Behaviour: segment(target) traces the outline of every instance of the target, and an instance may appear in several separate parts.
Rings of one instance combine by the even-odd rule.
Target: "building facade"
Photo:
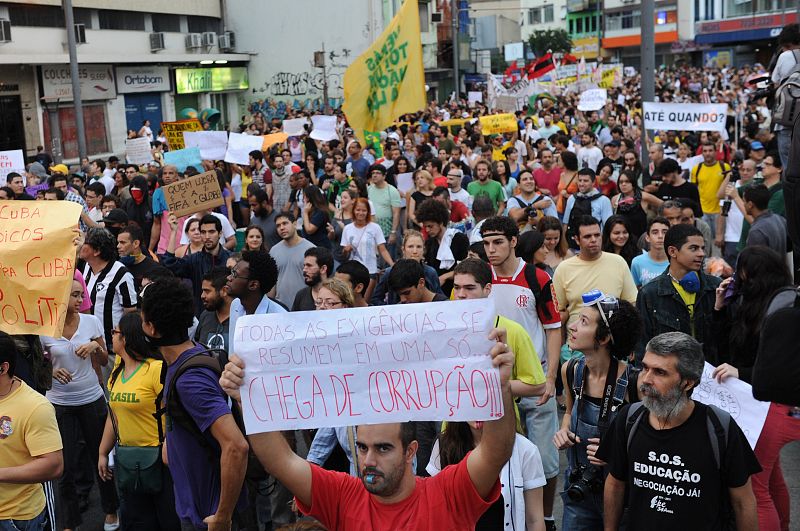
[[[123,153],[128,129],[138,130],[146,118],[156,131],[161,121],[174,120],[186,106],[195,109],[216,108],[221,112],[221,125],[238,118],[238,92],[248,85],[247,68],[250,55],[236,52],[235,35],[227,33],[221,3],[216,0],[173,0],[166,2],[151,0],[76,0],[74,11],[75,32],[88,155],[99,156]],[[0,149],[24,149],[27,154],[35,154],[37,144],[71,162],[79,157],[69,62],[65,15],[60,2],[51,0],[27,0],[0,2],[0,127],[5,133],[0,140]],[[187,71],[198,70],[194,78],[215,81],[204,85],[199,81],[192,87],[185,84]],[[238,83],[227,83],[235,77]]]

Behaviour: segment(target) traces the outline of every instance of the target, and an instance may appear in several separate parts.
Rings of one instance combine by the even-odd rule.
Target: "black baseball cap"
[[[126,224],[129,222],[129,218],[126,212],[119,208],[115,208],[110,211],[106,217],[101,220],[105,223],[121,223]]]

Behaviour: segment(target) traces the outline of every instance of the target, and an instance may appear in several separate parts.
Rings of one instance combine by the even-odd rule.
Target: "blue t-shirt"
[[[654,261],[646,251],[640,255],[634,258],[631,265],[631,272],[636,286],[641,287],[645,285],[655,278],[663,273],[669,264],[668,259],[661,262]]]
[[[173,479],[177,515],[184,522],[189,522],[196,527],[205,527],[203,519],[216,513],[219,502],[221,479],[219,461],[206,447],[202,446],[188,430],[167,419],[166,440],[170,473]],[[175,385],[184,409],[194,420],[215,453],[219,455],[219,445],[210,432],[210,428],[217,419],[231,412],[224,392],[219,385],[217,375],[210,369],[203,367],[195,367],[183,373]],[[170,385],[177,369],[185,360],[206,349],[201,344],[182,353],[174,363],[169,365],[166,376],[164,402],[168,402]],[[240,496],[239,506],[243,506],[244,496]]]
[[[167,211],[168,207],[162,188],[157,188],[153,194],[152,199],[152,211],[155,216],[160,216],[162,212]]]

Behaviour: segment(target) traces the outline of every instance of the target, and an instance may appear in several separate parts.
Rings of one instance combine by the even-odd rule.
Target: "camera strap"
[[[609,419],[612,409],[613,395],[616,384],[618,368],[618,360],[612,357],[610,361],[601,402],[600,412],[598,420],[598,428],[601,434],[604,434],[609,424]],[[586,380],[588,371],[585,366],[580,393],[578,400],[579,402],[582,398],[586,386]]]

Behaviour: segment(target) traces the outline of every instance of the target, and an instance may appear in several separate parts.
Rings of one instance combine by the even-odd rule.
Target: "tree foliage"
[[[537,57],[543,56],[549,50],[555,53],[568,53],[572,50],[573,44],[571,39],[567,31],[562,29],[535,30],[530,36],[528,40],[529,45]]]

